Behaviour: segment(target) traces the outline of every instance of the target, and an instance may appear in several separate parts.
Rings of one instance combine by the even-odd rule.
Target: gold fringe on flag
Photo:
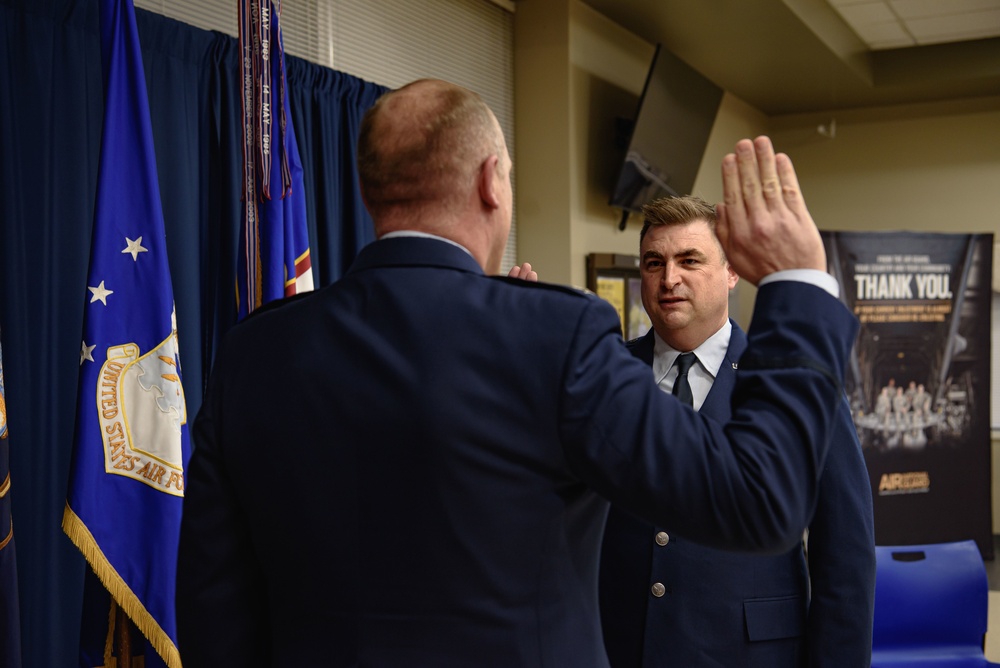
[[[148,640],[169,668],[182,668],[179,651],[173,642],[106,558],[93,536],[85,524],[67,504],[65,508],[62,523],[63,530],[82,553],[93,570],[113,598]]]

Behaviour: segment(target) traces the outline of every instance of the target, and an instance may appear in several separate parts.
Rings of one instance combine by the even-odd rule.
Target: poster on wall
[[[861,325],[845,384],[872,484],[877,545],[900,545],[975,540],[985,559],[992,559],[990,400],[991,285],[993,238],[992,234],[944,234],[897,232],[822,232],[830,273],[839,280],[842,299],[857,317]]]

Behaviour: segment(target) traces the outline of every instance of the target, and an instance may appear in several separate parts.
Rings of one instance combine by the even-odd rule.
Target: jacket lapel
[[[700,409],[700,413],[719,421],[727,421],[731,416],[731,405],[730,400],[735,383],[739,358],[747,347],[747,338],[745,332],[731,319],[732,329],[729,346],[725,357],[710,391]]]

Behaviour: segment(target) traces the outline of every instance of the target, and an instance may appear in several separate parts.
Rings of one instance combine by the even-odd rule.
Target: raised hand
[[[722,163],[724,202],[717,205],[718,222],[716,232],[730,262],[738,274],[755,285],[766,275],[787,269],[814,269],[826,271],[826,255],[820,235],[805,205],[791,160],[783,153],[775,154],[770,138],[762,136],[752,141],[745,139],[737,143],[735,152],[725,156]]]

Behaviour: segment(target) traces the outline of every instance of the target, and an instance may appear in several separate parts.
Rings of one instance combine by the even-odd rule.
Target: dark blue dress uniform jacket
[[[605,640],[613,668],[667,668],[725,667],[796,668],[800,667],[861,668],[870,665],[874,595],[875,563],[871,487],[857,435],[845,400],[841,403],[819,489],[819,501],[809,529],[808,561],[801,545],[775,556],[748,555],[703,547],[612,506],[608,518],[600,574],[600,602]],[[739,372],[736,367],[746,347],[746,335],[734,322],[727,356],[700,411],[702,415],[725,421],[731,417],[730,398]],[[651,366],[653,360],[654,338],[653,331],[627,344],[633,354]]]
[[[605,301],[571,289],[487,276],[465,251],[441,240],[391,237],[368,245],[338,283],[263,311],[231,329],[220,351],[193,431],[195,447],[188,470],[179,555],[177,606],[180,652],[185,666],[296,666],[595,668],[607,666],[598,610],[598,563],[608,499],[656,524],[713,544],[784,552],[798,541],[814,507],[821,468],[857,323],[838,299],[803,283],[766,286],[759,293],[747,360],[734,394],[743,405],[725,430],[659,391],[646,366],[624,348],[617,314]]]

